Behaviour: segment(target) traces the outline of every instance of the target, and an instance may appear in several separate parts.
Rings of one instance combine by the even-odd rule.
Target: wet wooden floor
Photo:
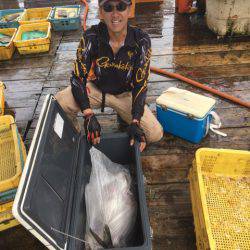
[[[222,120],[222,131],[228,134],[226,138],[210,134],[199,144],[195,145],[167,134],[161,142],[148,146],[142,157],[143,170],[147,180],[146,192],[149,211],[150,221],[154,233],[153,246],[154,250],[173,249],[195,249],[195,238],[188,181],[187,176],[196,150],[201,147],[228,148],[250,150],[250,113],[247,109],[213,96],[217,101],[216,110]],[[174,0],[165,0],[162,4],[154,3],[140,4],[136,6],[136,18],[130,22],[148,32],[151,36],[153,53],[151,65],[179,73],[249,102],[250,98],[250,37],[217,40],[216,36],[205,27],[203,18],[175,14]],[[53,32],[50,52],[45,54],[25,56],[21,56],[16,52],[12,61],[0,62],[0,80],[4,81],[7,87],[6,98],[11,110],[15,110],[17,123],[28,147],[33,135],[45,96],[50,93],[55,93],[69,84],[69,78],[77,46],[81,35],[81,31],[73,32]],[[22,227],[17,227],[0,233],[0,249],[40,249],[44,248],[33,236]],[[209,96],[209,94],[177,80],[151,74],[147,101],[151,109],[155,111],[155,99],[164,90],[171,86],[176,86]],[[105,132],[117,132],[116,114],[110,109],[104,114],[96,112]],[[98,22],[96,1],[91,1],[87,24],[92,25]]]

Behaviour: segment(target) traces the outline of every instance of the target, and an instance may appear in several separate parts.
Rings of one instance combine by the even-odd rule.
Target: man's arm
[[[81,110],[84,115],[84,126],[87,139],[91,144],[95,144],[100,142],[101,127],[92,110],[90,107],[90,105],[86,86],[88,74],[90,70],[92,64],[93,50],[94,45],[92,40],[94,35],[93,33],[91,34],[85,34],[81,40],[78,47],[77,52],[77,58],[74,64],[74,71],[72,72],[71,83],[72,94],[73,94],[75,100],[79,106]],[[90,38],[92,35],[92,39]]]
[[[132,101],[132,117],[133,121],[140,121],[141,118],[144,112],[144,108],[147,90],[147,84],[150,73],[150,67],[151,47],[151,43],[150,39],[148,35],[144,35],[144,37],[139,41],[137,51],[136,59],[134,69],[133,80]]]
[[[74,63],[74,69],[72,73],[71,81],[72,93],[74,97],[75,100],[79,106],[82,112],[86,115],[86,114],[91,112],[88,95],[86,87],[87,80],[88,74],[90,70],[92,62],[93,47],[93,43],[89,37],[88,35],[84,34],[80,42],[76,53],[77,57]]]

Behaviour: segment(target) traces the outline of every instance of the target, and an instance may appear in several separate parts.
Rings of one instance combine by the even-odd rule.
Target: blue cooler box
[[[214,108],[216,102],[214,99],[207,97],[185,90],[180,89],[173,87],[168,88],[161,96],[157,98],[156,102],[157,118],[163,127],[164,131],[172,134],[182,138],[193,143],[199,143],[206,135],[209,129],[211,118],[210,113]]]

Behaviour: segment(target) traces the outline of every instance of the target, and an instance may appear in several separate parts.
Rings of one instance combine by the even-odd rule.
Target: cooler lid
[[[51,249],[65,249],[67,242],[67,238],[63,235],[54,230],[57,230],[68,234],[69,228],[75,180],[79,135],[73,127],[63,111],[53,96],[48,95],[44,103],[34,135],[22,175],[13,206],[13,213],[17,220],[25,227],[47,247]]]
[[[176,88],[175,87],[171,87],[164,91],[163,94],[156,99],[156,103],[161,106],[167,108],[168,108],[187,114],[191,115],[197,118],[202,118],[212,109],[215,104],[216,101],[212,98],[208,97],[198,94],[185,90]]]

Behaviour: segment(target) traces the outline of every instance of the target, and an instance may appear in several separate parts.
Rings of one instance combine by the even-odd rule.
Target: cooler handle
[[[222,124],[219,116],[215,111],[211,111],[210,114],[214,122],[209,124],[209,118],[207,121],[207,125],[206,134],[208,133],[209,129],[215,133],[216,134],[226,137],[227,135],[227,134],[222,132],[218,130],[221,126]]]

